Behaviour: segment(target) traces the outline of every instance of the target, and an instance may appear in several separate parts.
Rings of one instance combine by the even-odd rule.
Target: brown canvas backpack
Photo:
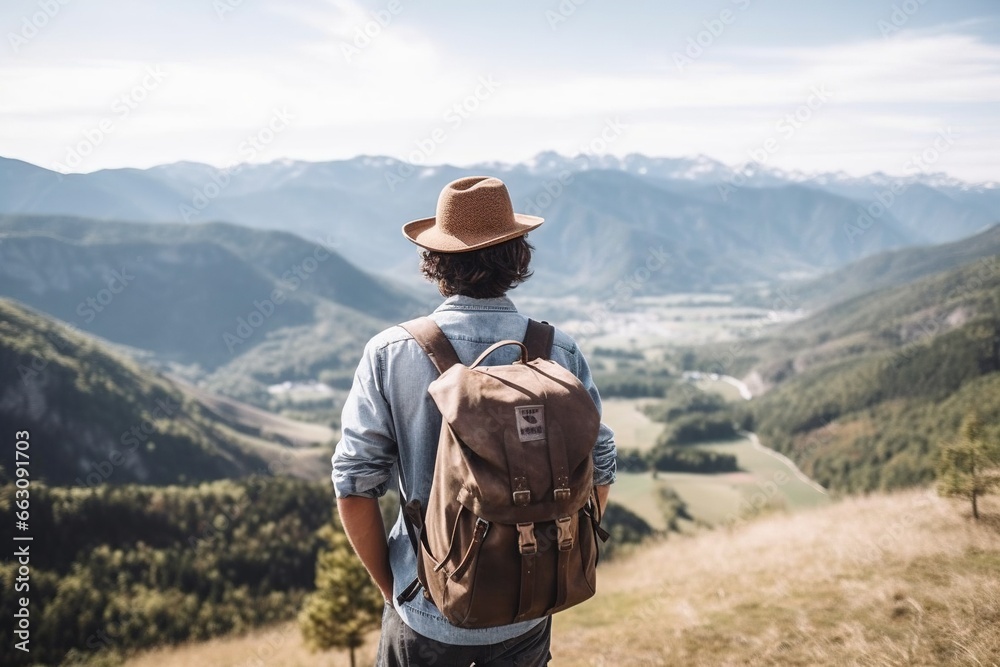
[[[453,625],[469,628],[491,627],[539,618],[583,602],[595,594],[598,540],[606,540],[594,487],[592,454],[601,419],[591,396],[572,373],[548,358],[555,332],[551,325],[530,321],[524,343],[508,340],[495,343],[468,367],[462,365],[448,339],[429,317],[402,324],[432,360],[440,374],[428,390],[443,416],[428,507],[411,500],[404,509],[417,553],[418,578],[398,597],[400,602],[411,600],[422,585],[424,593]],[[479,364],[493,351],[508,344],[520,347],[521,359],[510,365],[484,367]]]

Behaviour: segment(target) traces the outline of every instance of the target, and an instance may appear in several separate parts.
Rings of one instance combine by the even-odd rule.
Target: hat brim
[[[436,217],[414,220],[403,225],[402,232],[407,239],[419,246],[432,251],[446,253],[455,253],[472,251],[498,244],[523,235],[537,228],[544,222],[543,218],[524,214],[514,213],[515,227],[508,232],[494,238],[478,239],[471,243],[443,232],[435,225]]]

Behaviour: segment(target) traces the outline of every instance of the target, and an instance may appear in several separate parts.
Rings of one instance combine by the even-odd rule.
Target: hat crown
[[[484,176],[471,176],[458,179],[445,186],[438,198],[435,217],[414,220],[404,225],[402,231],[404,236],[417,245],[431,251],[449,253],[472,251],[498,244],[525,234],[541,225],[543,218],[514,212],[510,196],[506,186],[500,179]]]
[[[439,195],[436,211],[437,224],[443,232],[458,238],[475,237],[485,234],[499,233],[511,227],[515,220],[512,203],[506,186],[501,180],[492,177],[474,176],[459,179],[448,184]]]

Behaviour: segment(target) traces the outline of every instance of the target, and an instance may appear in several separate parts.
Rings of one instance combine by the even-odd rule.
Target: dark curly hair
[[[421,272],[429,280],[435,283],[443,296],[463,295],[475,298],[495,298],[504,296],[506,292],[529,278],[533,274],[529,269],[533,248],[523,235],[508,241],[478,250],[458,253],[444,253],[427,250],[421,252]]]

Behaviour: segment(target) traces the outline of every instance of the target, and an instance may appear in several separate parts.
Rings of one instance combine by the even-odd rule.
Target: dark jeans
[[[551,617],[526,633],[505,642],[489,645],[467,646],[444,644],[420,635],[408,627],[390,604],[386,604],[383,614],[381,635],[375,667],[467,667],[471,665],[478,667],[544,667],[550,660]]]

